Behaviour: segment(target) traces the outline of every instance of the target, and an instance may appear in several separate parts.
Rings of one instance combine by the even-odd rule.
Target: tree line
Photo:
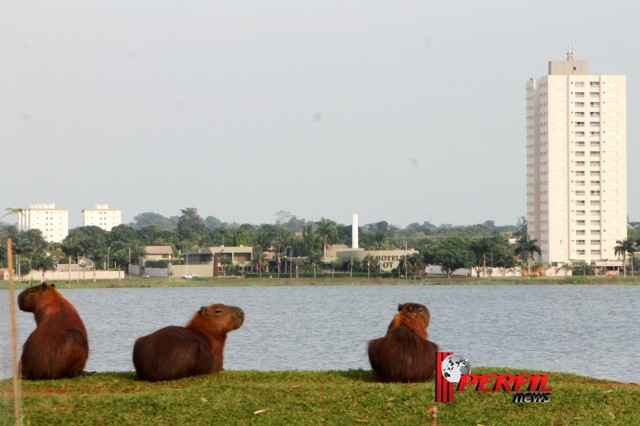
[[[108,231],[95,226],[73,228],[61,243],[46,242],[39,230],[19,231],[15,226],[0,224],[0,266],[7,267],[6,237],[12,237],[14,257],[22,275],[32,270],[53,270],[58,263],[76,263],[79,258],[90,259],[98,269],[124,268],[128,264],[136,264],[143,255],[145,246],[170,246],[176,259],[180,253],[195,251],[213,246],[253,246],[254,267],[261,272],[268,268],[265,252],[274,252],[279,260],[288,256],[305,257],[314,272],[326,255],[327,247],[334,244],[351,245],[352,227],[323,217],[317,221],[308,221],[284,211],[276,212],[276,223],[259,225],[227,223],[213,217],[202,218],[196,208],[184,208],[179,216],[167,218],[157,213],[149,212],[137,215],[129,225],[122,224]],[[410,224],[402,229],[385,221],[359,226],[359,247],[369,250],[387,250],[395,248],[413,248],[418,253],[402,258],[396,273],[407,276],[423,274],[425,265],[440,265],[447,274],[459,268],[471,269],[479,276],[498,270],[502,272],[517,267],[519,261],[530,270],[536,254],[540,255],[540,248],[526,234],[526,221],[521,217],[514,226],[496,226],[493,220],[470,226],[434,225],[427,222]],[[362,260],[352,260],[346,263],[332,264],[330,268],[370,273],[379,269],[378,260],[374,255]],[[626,260],[627,247],[619,252]]]

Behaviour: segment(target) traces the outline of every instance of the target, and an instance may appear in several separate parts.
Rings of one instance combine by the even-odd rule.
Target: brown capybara
[[[427,328],[429,324],[430,314],[427,308],[423,305],[415,303],[406,303],[398,306],[398,312],[391,322],[385,336],[369,342],[368,353],[371,367],[380,380],[384,382],[420,382],[428,380],[434,374],[438,348],[436,344],[427,340]]]
[[[53,284],[42,283],[41,285],[29,288],[21,292],[18,297],[18,305],[21,310],[28,312],[33,312],[37,326],[25,342],[21,359],[22,378],[33,380],[55,379],[75,377],[82,374],[89,352],[87,333],[84,325],[78,313],[71,303],[58,292]]]
[[[152,382],[166,380],[172,380],[223,370],[223,350],[228,332],[239,328],[244,322],[244,311],[237,307],[220,304],[214,304],[207,307],[202,307],[184,327],[174,326],[169,326],[136,340],[133,351],[133,361],[138,379]]]

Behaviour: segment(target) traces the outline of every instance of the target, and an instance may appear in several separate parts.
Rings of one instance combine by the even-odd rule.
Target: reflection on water
[[[225,370],[312,370],[369,368],[366,352],[367,340],[383,335],[400,302],[414,301],[425,304],[431,311],[430,338],[442,349],[465,355],[474,365],[497,366],[567,372],[620,381],[640,382],[640,365],[636,362],[640,351],[640,329],[637,325],[637,314],[640,310],[640,286],[590,286],[548,285],[496,286],[467,285],[463,286],[330,286],[308,287],[230,287],[60,290],[76,307],[84,321],[89,334],[90,356],[86,369],[90,371],[132,371],[131,353],[135,339],[167,325],[183,325],[200,306],[218,303],[240,306],[247,315],[243,327],[229,334],[225,351]],[[1,290],[0,298],[0,377],[11,376],[7,291]],[[32,315],[18,311],[19,347],[36,325]]]

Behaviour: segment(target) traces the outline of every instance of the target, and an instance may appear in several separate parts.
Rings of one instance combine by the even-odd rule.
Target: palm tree
[[[626,276],[626,265],[627,253],[633,255],[636,249],[635,243],[632,240],[624,239],[622,240],[617,240],[616,243],[617,244],[614,248],[614,252],[616,256],[622,255],[623,259],[623,276]]]
[[[321,257],[319,252],[318,251],[314,251],[308,256],[308,260],[309,260],[311,264],[313,269],[314,277],[315,279],[317,276],[316,270],[317,264],[321,261]]]
[[[252,261],[259,273],[259,277],[262,278],[262,271],[263,267],[268,266],[268,261],[267,261],[265,252],[262,251],[260,247],[256,246],[254,249],[253,253],[253,257]]]
[[[478,278],[480,275],[480,270],[482,270],[484,277],[486,269],[486,254],[490,253],[492,248],[491,240],[485,237],[484,237],[473,240],[469,246],[476,256],[477,260],[476,265],[477,270],[476,271]]]
[[[337,227],[336,222],[322,217],[320,221],[316,222],[317,227],[315,231],[319,238],[321,238],[323,242],[323,258],[326,258],[327,252],[326,254],[327,248],[329,243],[337,237]]]
[[[534,252],[541,256],[541,251],[540,247],[536,244],[537,240],[535,239],[530,239],[529,235],[524,235],[517,241],[515,249],[515,253],[526,260],[528,269],[528,277],[531,278],[531,261],[533,258]]]
[[[495,263],[502,271],[504,278],[506,275],[507,271],[513,270],[516,265],[516,262],[512,253],[507,251],[502,252],[498,253]]]
[[[21,269],[21,256],[30,255],[33,251],[32,243],[29,239],[25,237],[23,233],[21,233],[14,238],[13,248],[13,252],[16,256],[17,273],[18,277],[18,281],[20,281],[22,272]]]
[[[4,265],[4,263],[8,260],[7,255],[7,251],[5,247],[1,245],[0,246],[0,265]]]
[[[54,270],[56,266],[55,258],[48,253],[43,250],[39,249],[34,254],[32,260],[32,266],[33,268],[42,272],[42,278],[41,282],[45,282],[45,275],[47,271]]]
[[[564,264],[560,265],[556,268],[556,272],[557,272],[563,269],[565,277],[567,276],[568,272],[568,271],[573,269],[573,265],[570,263],[562,263]]]

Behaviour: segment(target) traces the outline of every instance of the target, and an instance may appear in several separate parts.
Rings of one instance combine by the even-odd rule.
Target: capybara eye
[[[217,308],[214,312],[217,314],[223,313],[222,312],[222,310],[218,309]]]

